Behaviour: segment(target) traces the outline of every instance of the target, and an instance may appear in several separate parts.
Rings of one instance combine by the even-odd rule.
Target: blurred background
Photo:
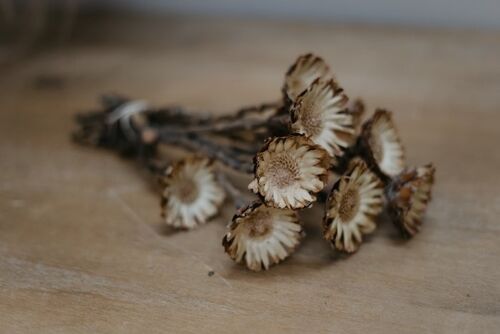
[[[33,0],[0,0],[0,23],[1,61],[5,61],[41,46],[59,45],[68,40],[77,32],[79,27],[90,17],[106,18],[126,15],[179,17],[186,16],[200,16],[216,18],[254,19],[309,22],[332,22],[346,24],[380,25],[398,27],[433,27],[475,30],[479,29],[496,30],[500,29],[500,0],[432,0],[410,1],[388,0],[306,0],[255,0],[251,1],[235,0]]]
[[[423,0],[419,1],[397,0],[286,0],[256,0],[252,1],[236,0],[187,0],[183,1],[155,0],[112,0],[104,1],[94,0],[87,3],[87,7],[130,10],[145,12],[159,12],[224,16],[262,17],[282,19],[318,20],[345,22],[430,26],[500,27],[500,2],[496,0],[480,0],[476,1],[458,0]]]
[[[441,93],[433,97],[435,103],[458,104],[453,96],[475,80],[477,88],[469,98],[478,108],[491,107],[490,99],[484,98],[495,91],[493,68],[487,64],[496,62],[495,46],[500,42],[497,37],[500,30],[500,0],[432,0],[410,1],[384,0],[314,0],[304,1],[256,0],[252,1],[230,0],[0,0],[0,70],[15,72],[14,79],[20,82],[31,81],[31,88],[56,89],[68,88],[60,98],[74,91],[79,100],[95,101],[95,97],[103,92],[116,91],[127,95],[147,98],[153,102],[187,104],[196,108],[214,108],[226,111],[243,105],[276,98],[285,71],[300,53],[313,52],[323,56],[333,67],[344,87],[355,95],[361,95],[389,108],[398,108],[410,101],[423,101],[439,87]],[[238,85],[230,97],[225,96],[228,86]],[[392,94],[383,90],[384,84],[393,88]]]

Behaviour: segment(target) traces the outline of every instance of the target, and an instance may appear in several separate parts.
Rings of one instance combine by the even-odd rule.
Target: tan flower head
[[[329,163],[329,157],[326,151],[302,135],[292,135],[285,137],[276,137],[267,142],[255,158],[255,178],[249,185],[250,190],[261,195],[266,204],[274,207],[295,209],[305,207],[316,200],[316,194],[323,189],[327,180]]]
[[[341,88],[332,80],[325,82],[316,79],[296,100],[290,109],[291,115],[291,127],[293,131],[304,135],[310,138],[315,143],[324,148],[332,157],[342,155],[344,149],[353,143],[355,131],[353,125],[353,116],[347,111],[346,104],[348,99]]]
[[[224,237],[222,243],[226,251],[232,259],[238,263],[245,262],[248,268],[255,271],[259,271],[262,269],[268,269],[270,265],[278,263],[288,257],[295,249],[298,245],[304,234],[296,212],[292,210],[272,208],[266,206],[260,202],[255,202],[234,216],[227,233]]]
[[[431,198],[431,193],[434,180],[435,169],[432,163],[424,166],[408,170],[402,173],[395,183],[395,186],[391,195],[392,199],[389,207],[391,215],[396,225],[406,237],[412,237],[418,232],[422,223],[422,218],[426,211],[427,205]]]
[[[208,219],[218,213],[219,209],[223,202],[225,197],[225,193],[222,187],[217,183],[211,160],[206,158],[192,157],[180,161],[167,169],[161,181],[164,186],[162,197],[162,217],[164,217],[166,224],[178,228],[192,229],[198,225],[206,223]]]
[[[323,225],[325,239],[330,241],[336,249],[350,253],[356,251],[359,247],[362,241],[362,236],[373,232],[376,228],[375,217],[380,214],[383,208],[384,196],[384,189],[382,184],[378,177],[369,170],[363,161],[358,160],[353,166],[347,174],[342,176],[334,186],[326,204],[326,210]]]
[[[285,77],[284,91],[288,98],[293,101],[304,91],[308,88],[313,81],[319,78],[326,78],[331,77],[329,73],[329,68],[323,59],[312,54],[307,54],[299,57],[293,65],[288,70]]]
[[[404,149],[398,133],[392,119],[391,113],[385,110],[378,109],[375,113],[373,117],[364,125],[362,134],[369,157],[378,167],[382,173],[391,177],[399,175],[405,167]]]

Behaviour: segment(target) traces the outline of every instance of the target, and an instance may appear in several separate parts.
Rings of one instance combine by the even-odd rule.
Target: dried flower
[[[266,204],[274,207],[296,209],[305,207],[316,200],[316,194],[324,188],[328,176],[329,158],[327,152],[304,136],[298,135],[293,135],[285,137],[275,137],[267,142],[255,158],[255,178],[249,185],[250,190],[261,195]]]
[[[313,81],[319,78],[326,78],[330,77],[329,72],[329,68],[322,58],[321,58],[309,53],[299,57],[286,73],[284,86],[283,90],[288,98],[293,101],[304,91],[308,88]]]
[[[222,240],[222,243],[226,251],[232,259],[238,263],[245,262],[247,267],[254,271],[267,270],[270,265],[278,263],[288,257],[295,249],[304,235],[304,233],[296,212],[292,210],[272,208],[266,206],[260,202],[255,202],[250,205],[235,215],[229,226],[229,230]]]
[[[404,170],[405,164],[404,149],[398,133],[392,119],[392,114],[385,110],[378,109],[372,118],[364,124],[363,129],[362,136],[368,160],[378,167],[383,174],[392,177],[396,176]]]
[[[348,173],[342,176],[335,184],[326,203],[326,210],[323,224],[324,236],[336,249],[350,253],[356,251],[359,247],[362,241],[362,235],[371,233],[376,229],[375,217],[380,214],[383,208],[384,196],[384,189],[382,183],[375,174],[371,172],[363,161],[358,160],[353,166]]]
[[[192,229],[198,225],[206,223],[208,219],[217,214],[225,198],[225,193],[223,189],[217,182],[213,168],[213,164],[212,160],[206,158],[190,157],[178,162],[166,170],[164,175],[161,180],[164,186],[162,197],[162,217],[164,217],[166,224],[178,228]]]
[[[304,135],[310,138],[315,143],[324,148],[332,157],[342,155],[343,149],[347,147],[353,143],[355,131],[353,125],[353,116],[347,111],[346,104],[348,99],[341,88],[332,79],[326,82],[316,79],[296,100],[290,109],[292,122],[291,127],[293,131]]]
[[[434,180],[435,167],[431,164],[427,165],[405,171],[396,179],[389,195],[391,199],[389,206],[389,211],[396,226],[400,229],[404,236],[411,237],[415,235],[419,230],[422,223],[422,218],[426,211],[427,205],[431,198],[431,193]]]

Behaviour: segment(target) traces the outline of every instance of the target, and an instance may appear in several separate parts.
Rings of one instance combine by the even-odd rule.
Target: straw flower
[[[418,232],[422,223],[422,219],[431,198],[432,187],[434,182],[435,167],[431,164],[404,171],[395,182],[395,185],[392,190],[390,196],[392,198],[389,207],[389,211],[396,225],[406,237],[412,237]]]
[[[342,90],[333,79],[325,82],[317,79],[296,99],[290,110],[291,114],[291,127],[293,131],[304,135],[323,148],[333,157],[343,155],[343,149],[351,145],[354,141],[355,130],[353,124],[353,116],[348,110],[346,106],[348,99]]]
[[[378,109],[375,113],[373,117],[364,125],[362,135],[369,160],[373,161],[381,172],[387,176],[394,177],[400,174],[405,167],[404,149],[400,139],[399,135],[393,122],[391,113],[385,110]]]
[[[326,210],[323,225],[324,235],[325,239],[331,242],[332,246],[339,250],[351,253],[357,250],[362,242],[363,235],[372,233],[376,229],[375,217],[379,215],[383,208],[384,198],[384,189],[382,184],[378,177],[369,170],[363,161],[358,160],[347,174],[343,175],[335,184],[329,197],[326,204]]]
[[[304,55],[300,56],[287,72],[285,78],[285,82],[283,90],[290,101],[295,101],[298,96],[309,87],[312,82],[317,79],[330,77],[329,72],[329,68],[322,58],[321,58],[309,53]]]
[[[244,262],[248,268],[254,271],[267,270],[270,265],[278,263],[288,257],[295,249],[304,235],[302,227],[298,220],[297,213],[292,210],[272,208],[266,206],[260,202],[255,202],[250,205],[235,215],[229,226],[229,230],[223,239],[222,243],[226,252],[232,259],[238,263]]]
[[[166,224],[178,228],[192,229],[198,225],[206,223],[208,219],[217,214],[225,198],[225,193],[222,187],[217,183],[211,160],[206,158],[191,157],[178,162],[166,170],[161,182],[164,186],[162,197],[162,216],[165,220]]]
[[[285,137],[275,137],[267,142],[255,158],[255,178],[249,185],[249,189],[261,196],[266,204],[274,207],[294,209],[302,208],[307,206],[316,200],[316,194],[324,188],[328,176],[329,158],[327,152],[302,135],[292,135]]]

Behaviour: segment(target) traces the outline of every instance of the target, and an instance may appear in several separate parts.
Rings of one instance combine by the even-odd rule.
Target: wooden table
[[[71,45],[16,62],[1,71],[0,89],[0,333],[199,333],[254,333],[277,332],[308,333],[498,333],[500,326],[500,76],[500,33],[384,28],[312,24],[168,18],[144,19],[124,18],[111,20],[89,19],[80,23]],[[169,233],[159,218],[159,201],[149,178],[135,165],[105,151],[76,146],[69,139],[75,112],[95,107],[97,95],[112,91],[146,99],[155,104],[177,103],[196,109],[230,112],[240,106],[277,99],[285,70],[299,54],[311,51],[321,54],[331,65],[350,97],[364,96],[371,112],[378,105],[392,110],[406,146],[410,164],[436,163],[437,183],[422,233],[408,243],[400,240],[390,224],[383,222],[378,233],[363,245],[358,253],[344,260],[335,256],[320,234],[320,210],[303,212],[308,237],[294,257],[267,272],[253,273],[234,263],[224,253],[220,242],[233,211],[229,202],[221,218],[191,232]]]

